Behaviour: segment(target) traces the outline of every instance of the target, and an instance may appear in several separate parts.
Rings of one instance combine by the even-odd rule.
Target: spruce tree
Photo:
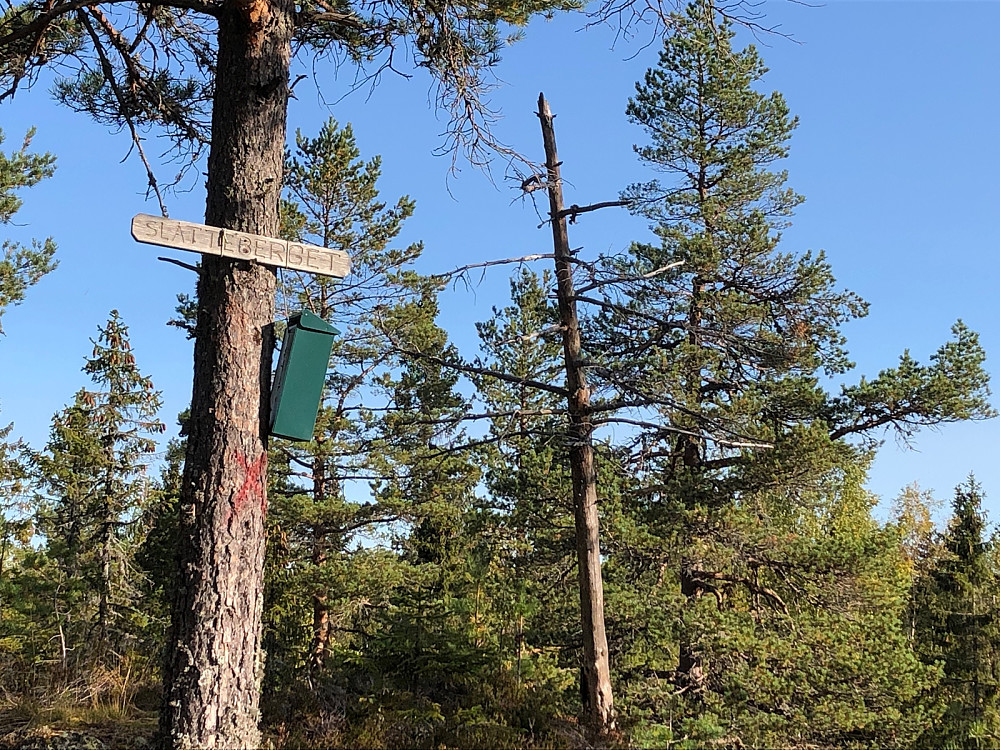
[[[93,378],[95,389],[80,389],[72,404],[54,416],[50,438],[44,451],[36,457],[37,471],[44,488],[38,523],[47,543],[47,551],[63,577],[69,617],[76,621],[75,634],[80,647],[102,660],[109,659],[131,635],[136,592],[132,558],[136,544],[138,519],[148,491],[145,462],[156,447],[155,436],[165,429],[156,416],[161,401],[149,378],[141,375],[132,352],[127,329],[117,311],[112,311],[107,323],[100,328],[92,354],[82,369]]]
[[[930,697],[944,712],[921,739],[924,745],[958,750],[992,748],[1000,742],[1000,712],[998,708],[998,672],[1000,668],[1000,613],[997,608],[998,581],[994,540],[988,533],[981,486],[971,477],[956,489],[952,504],[952,515],[942,539],[942,554],[927,574],[918,579],[914,591],[915,623],[915,648],[926,663],[939,665],[943,671],[941,681]]]

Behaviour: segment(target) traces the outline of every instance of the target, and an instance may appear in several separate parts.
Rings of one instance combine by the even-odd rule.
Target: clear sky
[[[792,37],[762,35],[756,42],[770,71],[763,85],[782,92],[801,122],[791,144],[789,184],[808,198],[784,238],[785,250],[825,249],[840,283],[871,302],[870,315],[846,328],[857,376],[892,366],[905,348],[923,362],[946,340],[957,317],[980,332],[994,378],[1000,381],[1000,273],[998,93],[1000,2],[834,2],[814,7],[782,0],[761,4],[762,22]],[[44,446],[50,418],[88,381],[80,370],[99,326],[116,307],[129,325],[138,363],[164,394],[163,419],[171,424],[190,399],[191,347],[181,332],[164,324],[172,316],[176,294],[193,290],[193,273],[155,259],[170,251],[132,242],[129,220],[137,212],[157,213],[156,202],[144,200],[145,175],[127,140],[52,102],[44,82],[0,107],[6,151],[17,145],[29,125],[39,127],[34,147],[58,155],[57,176],[30,191],[11,237],[54,236],[61,266],[31,291],[25,304],[6,313],[0,347],[0,420],[37,448]],[[400,242],[425,241],[421,271],[436,272],[466,263],[547,250],[549,239],[530,205],[520,203],[498,160],[491,177],[468,165],[449,178],[450,159],[435,155],[445,123],[431,108],[432,84],[420,71],[409,80],[387,75],[376,89],[351,92],[352,72],[319,66],[320,90],[307,79],[296,87],[288,126],[313,136],[327,116],[353,124],[363,155],[383,154],[382,197],[413,196],[418,206]],[[505,53],[492,103],[505,114],[497,129],[500,138],[534,159],[542,158],[535,101],[544,90],[557,117],[556,125],[568,201],[582,204],[613,199],[625,184],[648,177],[630,150],[641,136],[622,115],[634,83],[654,61],[659,47],[643,35],[616,43],[613,28],[583,29],[584,18],[566,16],[532,24],[524,39]],[[922,431],[910,449],[888,440],[877,457],[868,486],[887,500],[912,481],[946,499],[971,470],[983,483],[994,521],[1000,518],[1000,420]],[[476,289],[456,288],[444,297],[442,322],[467,356],[475,355],[474,323],[506,300],[506,271],[494,271]],[[571,243],[589,253],[620,249],[649,234],[642,222],[609,210],[581,218],[571,229]],[[167,197],[172,218],[203,222],[204,190],[196,171],[185,192]],[[177,169],[168,163],[157,171],[167,180]],[[151,139],[146,148],[154,155],[165,149]]]

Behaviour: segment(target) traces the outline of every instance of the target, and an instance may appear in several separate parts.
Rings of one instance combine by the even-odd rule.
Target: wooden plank
[[[268,265],[343,279],[350,271],[350,257],[345,253],[309,244],[293,242],[145,214],[138,214],[132,219],[131,234],[135,240],[144,243],[242,260],[249,260]]]

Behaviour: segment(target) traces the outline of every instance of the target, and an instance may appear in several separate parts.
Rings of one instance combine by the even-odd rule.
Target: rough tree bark
[[[252,262],[205,257],[199,281],[193,392],[181,502],[180,567],[165,673],[165,699],[161,717],[162,745],[173,750],[253,748],[259,746],[260,642],[266,507],[266,432],[271,366],[275,273]],[[219,13],[218,56],[208,174],[206,224],[275,237],[278,231],[294,6],[291,0],[230,0]]]
[[[572,258],[568,238],[567,220],[564,215],[561,175],[551,111],[544,95],[539,94],[537,115],[540,119],[546,159],[547,181],[555,261],[558,306],[562,330],[567,381],[569,426],[568,437],[573,490],[581,613],[584,647],[582,674],[585,718],[589,729],[599,737],[614,731],[615,723],[607,641],[605,626],[596,477],[592,439],[593,427],[590,405],[590,392],[581,358],[581,341],[572,269]]]

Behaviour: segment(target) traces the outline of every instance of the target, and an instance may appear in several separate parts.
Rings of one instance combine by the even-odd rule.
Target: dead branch
[[[563,410],[547,409],[536,409],[526,410],[516,409],[505,411],[457,415],[452,417],[418,419],[410,420],[400,420],[397,424],[409,426],[416,425],[455,424],[466,421],[475,421],[487,419],[497,419],[506,417],[517,418],[522,417],[549,416],[563,413]]]
[[[685,329],[688,324],[665,321],[660,317],[605,300],[576,294],[572,299],[577,301],[595,305],[609,310],[616,311],[624,315],[636,317],[655,323],[658,327],[677,329]]]
[[[365,24],[353,14],[336,11],[329,5],[321,0],[316,1],[324,10],[320,11],[300,10],[296,13],[296,26],[304,26],[318,22],[334,23],[338,25],[361,31],[366,30]]]
[[[719,572],[695,571],[694,575],[705,583],[712,581],[720,581],[731,584],[744,586],[753,593],[766,599],[777,609],[787,616],[790,616],[788,607],[778,593],[763,585],[744,577],[734,576]]]
[[[575,224],[578,215],[610,207],[620,207],[627,206],[628,202],[624,200],[611,201],[601,202],[584,206],[574,204],[556,214],[556,219],[569,218],[569,224]]]
[[[595,425],[619,423],[632,425],[649,429],[654,429],[659,433],[679,434],[694,437],[711,442],[723,447],[746,449],[773,449],[774,445],[769,443],[746,441],[734,441],[718,437],[706,432],[699,432],[643,420],[621,417],[606,417],[601,419],[594,420]]]
[[[100,61],[102,71],[114,94],[130,132],[133,143],[146,170],[149,188],[156,195],[162,215],[167,218],[168,212],[150,163],[142,146],[138,131],[132,118],[128,113],[128,108],[124,95],[119,86],[115,77],[113,68],[98,34],[90,20],[87,11],[78,10],[77,15],[91,38]],[[112,26],[111,31],[118,33]],[[99,18],[104,18],[102,13]]]
[[[446,272],[431,275],[430,278],[437,279],[448,279],[457,276],[461,276],[471,270],[479,268],[486,268],[500,265],[525,263],[537,260],[547,259],[551,259],[555,256],[552,254],[531,254],[523,256],[488,261],[470,264],[456,268]]]
[[[679,261],[666,265],[644,274],[636,276],[621,276],[609,279],[594,282],[591,284],[576,290],[578,294],[590,291],[600,287],[612,284],[630,282],[634,282],[651,279],[664,273],[669,270],[683,265],[684,261]]]
[[[564,388],[526,378],[521,378],[516,376],[486,368],[477,367],[467,364],[444,359],[439,357],[414,350],[402,348],[397,348],[398,352],[406,356],[427,361],[445,367],[463,372],[492,378],[518,385],[530,387],[564,397],[568,397],[568,391]]]
[[[200,274],[200,269],[196,266],[184,262],[179,260],[163,256],[159,256],[156,260],[167,262]]]

